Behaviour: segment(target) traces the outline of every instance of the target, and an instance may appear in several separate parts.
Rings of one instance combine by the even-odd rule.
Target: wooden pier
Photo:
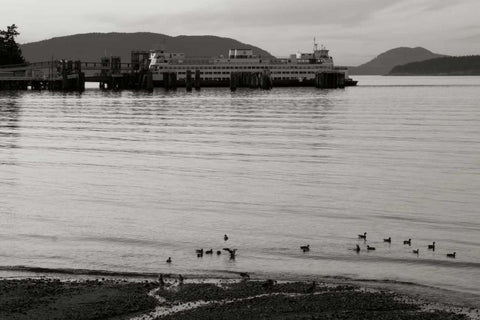
[[[149,51],[132,51],[130,63],[122,63],[119,57],[114,56],[101,58],[99,62],[87,62],[63,60],[58,60],[20,65],[6,66],[0,66],[0,90],[43,90],[84,91],[86,82],[99,82],[99,88],[105,90],[143,90],[152,91],[154,87],[162,87],[168,90],[175,90],[182,86],[188,93],[194,89],[198,90],[202,87],[229,87],[233,92],[238,88],[245,88],[269,90],[274,86],[307,86],[326,89],[344,88],[346,83],[345,74],[342,70],[333,70],[329,72],[316,73],[314,80],[272,80],[270,69],[259,72],[231,72],[228,80],[215,80],[203,78],[200,70],[186,70],[186,76],[179,79],[177,72],[162,72],[163,80],[154,80],[153,74],[149,69]]]

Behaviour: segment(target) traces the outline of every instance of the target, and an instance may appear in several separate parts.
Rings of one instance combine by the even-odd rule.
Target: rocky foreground
[[[443,319],[469,319],[478,310],[472,310],[468,315],[453,309],[430,309],[417,302],[389,291],[368,290],[352,285],[338,285],[301,282],[251,281],[217,281],[210,282],[198,281],[182,283],[173,279],[166,279],[163,284],[156,281],[132,282],[113,280],[63,281],[48,279],[24,279],[22,280],[0,280],[0,319],[70,319],[270,319]]]

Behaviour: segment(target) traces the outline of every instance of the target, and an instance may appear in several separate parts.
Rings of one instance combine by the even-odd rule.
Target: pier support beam
[[[192,72],[191,70],[187,70],[186,73],[186,81],[185,86],[186,84],[186,90],[187,92],[191,92],[193,87]]]
[[[272,82],[271,75],[269,70],[265,70],[262,72],[230,72],[230,87],[231,91],[235,91],[239,87],[243,87],[255,89],[260,88],[266,90],[270,90],[272,87]]]
[[[344,88],[345,86],[345,74],[340,72],[320,72],[315,75],[315,88],[329,89]]]
[[[200,70],[198,69],[196,70],[195,71],[195,83],[194,81],[195,90],[200,90],[201,77]]]

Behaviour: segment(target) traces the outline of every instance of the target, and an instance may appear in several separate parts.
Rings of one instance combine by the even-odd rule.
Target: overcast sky
[[[277,56],[284,56],[299,51],[311,51],[314,36],[318,43],[326,45],[337,64],[356,65],[367,61],[384,51],[399,46],[422,46],[434,52],[453,55],[480,54],[480,0],[261,0],[135,0],[84,0],[80,1],[64,0],[0,0],[0,29],[6,29],[6,25],[16,24],[21,34],[16,40],[20,43],[34,42],[58,36],[94,32],[132,32],[143,31],[161,33],[173,36],[180,35],[215,35],[237,39],[242,42],[258,46]]]

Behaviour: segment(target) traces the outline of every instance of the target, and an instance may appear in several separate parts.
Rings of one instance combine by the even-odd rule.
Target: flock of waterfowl
[[[208,250],[204,250],[203,248],[199,249],[196,249],[196,254],[198,258],[202,258],[204,255],[213,255],[214,251],[212,248]],[[231,260],[234,260],[236,256],[237,249],[234,249],[226,247],[222,249],[228,252]],[[172,259],[173,258],[169,257],[166,261],[167,265],[172,263]],[[217,249],[216,254],[217,255],[221,255],[222,251]],[[229,237],[225,234],[224,237],[224,241],[228,241]]]
[[[430,250],[435,251],[436,247],[436,243],[434,240],[432,243],[427,245],[427,249]],[[367,241],[367,232],[362,233],[364,234],[358,234],[358,239],[362,240]],[[403,240],[403,245],[406,245],[411,246],[412,244],[412,239],[410,238],[407,240]],[[456,258],[456,252],[452,252],[454,253],[448,253],[447,252],[446,257],[451,258]],[[389,237],[383,239],[383,242],[390,243],[392,243],[392,239],[393,238]],[[367,244],[366,250],[369,251],[376,250],[376,248],[371,246]],[[420,251],[421,250],[417,248],[412,250],[412,253],[419,255]],[[357,252],[357,253],[361,251],[359,244],[357,244],[355,248],[353,250]],[[303,248],[305,246],[302,246],[301,249]]]
[[[204,255],[213,255],[214,252],[213,249],[205,250],[203,248],[196,250],[197,257],[200,258]],[[236,249],[226,247],[222,249],[228,252],[231,260],[235,260],[237,249]],[[305,245],[299,247],[304,253],[310,251],[310,245],[309,244]],[[358,234],[358,239],[362,240],[367,241],[367,231],[362,234]],[[427,248],[429,250],[435,251],[436,245],[435,240],[433,243],[428,245]],[[403,245],[412,246],[412,239],[408,239],[403,241]],[[448,258],[456,258],[456,252],[451,253],[447,253],[446,256]],[[392,237],[383,238],[383,242],[388,243],[392,243]],[[368,251],[372,251],[376,250],[376,248],[367,244],[366,249]],[[360,244],[356,244],[356,246],[353,250],[359,253],[361,250]],[[419,255],[420,249],[412,249],[412,253]],[[165,262],[169,264],[172,263],[172,259],[170,256]],[[225,233],[224,238],[224,242],[228,241],[229,237]],[[217,250],[215,255],[221,255],[223,251]]]

